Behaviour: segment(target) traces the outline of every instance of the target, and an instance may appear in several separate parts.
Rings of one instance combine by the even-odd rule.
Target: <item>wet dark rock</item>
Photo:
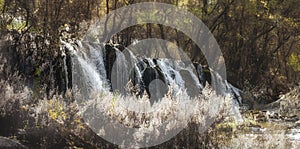
[[[144,60],[139,60],[139,62],[137,64],[137,69],[139,70],[134,70],[132,73],[131,77],[136,77],[131,79],[136,81],[133,82],[134,87],[136,85],[138,85],[140,89],[139,97],[140,96],[142,96],[145,90],[150,99],[151,104],[152,104],[162,98],[167,92],[168,91],[167,82],[163,72],[162,71],[157,65],[153,67],[147,59],[142,59]],[[139,73],[136,71],[139,71],[141,73],[142,77],[140,77],[136,74]],[[156,64],[155,60],[154,63],[155,64]]]
[[[201,88],[198,86],[197,85],[191,75],[189,71],[185,70],[180,70],[179,72],[183,78],[184,82],[185,82],[185,86],[187,91],[187,94],[191,97],[198,97],[200,95],[202,88]]]
[[[111,76],[113,65],[117,58],[116,49],[112,46],[114,45],[108,44],[105,45],[104,54],[104,63],[106,71],[106,75],[109,82],[111,80]]]
[[[207,78],[211,76],[207,76],[211,74],[204,73],[208,71],[205,71],[203,67],[198,63],[193,63],[199,78],[199,80],[203,87],[207,86],[206,85]]]
[[[207,65],[203,65],[203,66],[198,63],[193,63],[198,75],[200,82],[203,86],[204,88],[206,85],[206,81],[209,84],[211,84],[211,73],[209,67]]]

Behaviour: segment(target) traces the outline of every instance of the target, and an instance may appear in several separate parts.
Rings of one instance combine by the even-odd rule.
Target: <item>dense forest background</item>
[[[300,80],[300,15],[300,3],[296,0],[287,0],[289,1],[278,0],[168,0],[158,1],[161,2],[172,4],[187,10],[191,12],[202,20],[209,28],[217,40],[224,55],[226,63],[228,80],[233,84],[243,90],[250,90],[256,93],[253,97],[260,96],[259,100],[263,99],[264,102],[269,102],[277,99],[279,95],[286,92],[293,86],[297,86]],[[85,1],[73,0],[0,0],[0,24],[1,34],[10,31],[16,32],[21,35],[15,38],[15,46],[24,48],[29,46],[24,44],[26,40],[33,40],[22,36],[29,33],[39,37],[34,39],[38,46],[36,47],[37,51],[25,50],[21,52],[28,54],[36,53],[36,60],[32,69],[32,75],[36,75],[47,61],[47,58],[53,64],[56,59],[60,56],[59,45],[60,40],[66,32],[72,38],[79,38],[83,35],[91,22],[118,8],[143,1],[127,0],[87,0]],[[205,64],[205,59],[197,46],[186,36],[181,32],[167,26],[159,24],[143,24],[128,28],[117,34],[111,40],[115,43],[119,43],[127,46],[131,44],[133,40],[149,38],[161,38],[175,43],[180,47],[185,50],[192,60]],[[41,80],[49,86],[49,82]],[[17,69],[22,71],[27,70]]]

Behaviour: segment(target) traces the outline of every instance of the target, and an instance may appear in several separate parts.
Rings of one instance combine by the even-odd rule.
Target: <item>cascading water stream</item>
[[[75,49],[71,44],[61,41],[73,54],[73,59],[74,67],[77,67],[73,77],[82,90],[84,90],[85,94],[89,94],[88,92],[92,90],[98,90],[109,89],[110,85],[113,90],[125,95],[127,94],[126,85],[130,80],[134,82],[134,85],[138,85],[142,92],[146,90],[149,95],[149,84],[147,78],[151,78],[149,72],[145,73],[145,70],[149,68],[149,71],[153,73],[155,79],[161,78],[162,83],[164,83],[168,86],[172,86],[174,96],[175,94],[181,90],[186,90],[192,96],[198,96],[205,86],[206,82],[202,68],[196,67],[191,64],[187,64],[180,61],[176,61],[164,58],[160,59],[154,59],[146,57],[136,57],[130,50],[125,48],[126,52],[118,50],[117,46],[86,42],[82,43],[77,43]],[[213,85],[219,85],[216,89],[217,93],[225,96],[231,94],[236,97],[238,102],[241,102],[240,90],[234,87],[225,80],[224,80],[217,74],[210,70],[211,74],[211,78]],[[115,58],[112,63],[107,63],[107,61],[111,61],[104,55],[110,54],[108,50],[115,50]],[[111,49],[106,49],[107,46],[111,46]],[[159,89],[155,89],[154,92],[159,92]],[[112,66],[111,70],[105,69]],[[108,78],[107,73],[112,76]],[[136,73],[132,77],[132,73]],[[112,71],[109,73],[106,71]]]
[[[89,98],[91,92],[94,91],[100,91],[105,89],[107,83],[106,82],[106,73],[104,67],[102,54],[100,49],[102,47],[94,43],[94,45],[85,43],[77,42],[76,44],[72,44],[62,41],[61,41],[65,46],[71,55],[72,57],[72,79],[76,84],[76,85],[80,87],[80,92],[84,97]]]
[[[98,44],[93,44],[93,46],[91,43],[87,44],[87,48],[89,49],[90,55],[89,63],[92,64],[94,64],[96,69],[99,74],[101,78],[101,80],[105,81],[107,76],[106,75],[105,67],[103,61],[104,61],[103,58],[103,50],[98,50],[103,48],[104,47]]]
[[[62,54],[63,58],[63,65],[64,69],[63,67],[65,74],[65,85],[67,91],[68,89],[69,80],[68,77],[68,71],[67,64],[66,60],[67,62],[66,58],[66,54],[64,53]]]
[[[122,94],[126,94],[126,86],[124,86],[128,83],[129,75],[130,68],[129,67],[130,65],[125,56],[120,50],[115,47],[114,48],[116,51],[116,59],[113,65],[112,71],[117,73],[115,73],[111,74],[112,88],[116,91]]]

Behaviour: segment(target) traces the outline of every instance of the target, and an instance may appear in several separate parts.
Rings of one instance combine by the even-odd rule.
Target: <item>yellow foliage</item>
[[[116,92],[115,95],[112,100],[112,104],[111,107],[110,112],[113,112],[115,107],[115,103],[117,99],[118,95],[118,92]]]
[[[293,53],[292,53],[289,58],[288,63],[288,65],[294,69],[296,71],[300,71],[300,55]]]
[[[53,110],[50,109],[49,111],[49,115],[51,119],[57,119],[58,115],[58,113],[53,111]]]
[[[216,127],[217,130],[230,131],[235,131],[237,128],[237,123],[233,122],[225,122],[223,123],[217,124]]]
[[[17,18],[19,19],[15,18],[14,18],[10,24],[7,24],[6,28],[10,30],[15,30],[22,31],[26,26],[26,21],[21,20],[23,19]]]
[[[3,11],[3,7],[5,2],[5,0],[0,0],[0,11],[2,12]]]
[[[36,73],[35,74],[39,77],[41,73],[41,70],[40,69],[36,69]]]
[[[49,115],[50,118],[54,120],[59,120],[57,121],[65,120],[67,117],[66,113],[63,111],[63,107],[62,103],[60,103],[56,101],[50,100],[49,103],[50,106],[48,111]]]

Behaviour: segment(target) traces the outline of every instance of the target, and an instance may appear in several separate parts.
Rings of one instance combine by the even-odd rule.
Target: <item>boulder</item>
[[[14,140],[4,137],[0,136],[0,148],[11,149],[27,149],[27,147]]]
[[[279,112],[281,115],[288,116],[295,116],[300,117],[300,86],[297,87],[288,93],[281,96],[282,97],[278,100],[279,104]]]

